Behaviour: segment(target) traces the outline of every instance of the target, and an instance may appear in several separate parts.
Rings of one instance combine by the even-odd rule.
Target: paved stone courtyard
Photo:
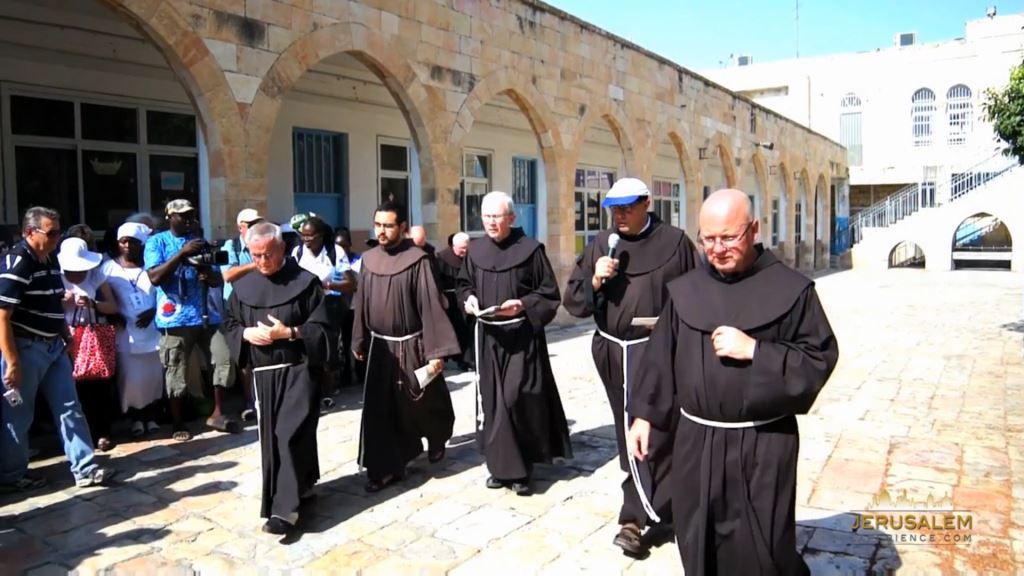
[[[365,495],[356,464],[359,414],[359,393],[350,390],[321,422],[319,434],[322,475],[318,498],[303,518],[304,533],[286,543],[260,532],[257,436],[254,427],[237,436],[204,434],[186,445],[164,438],[120,444],[106,459],[122,472],[112,489],[75,489],[62,457],[47,452],[31,466],[52,480],[48,487],[29,498],[9,496],[0,501],[0,572],[166,574],[277,573],[285,571],[378,574],[681,574],[674,542],[655,548],[647,560],[631,560],[613,547],[620,479],[608,407],[589,356],[590,327],[582,326],[553,332],[551,352],[578,457],[563,465],[538,468],[537,495],[525,498],[483,487],[487,474],[471,438],[474,397],[467,374],[449,378],[458,417],[449,459],[438,465],[415,461],[407,481],[373,496]],[[841,363],[810,415],[800,418],[802,437],[798,494],[799,545],[815,573],[917,572],[1024,572],[1024,401],[1022,276],[1008,273],[891,271],[878,274],[841,272],[818,279],[819,290],[840,341]],[[871,507],[883,490],[908,501],[944,500],[973,514],[972,543],[958,546],[895,544],[890,536],[875,530],[852,532],[853,512]]]

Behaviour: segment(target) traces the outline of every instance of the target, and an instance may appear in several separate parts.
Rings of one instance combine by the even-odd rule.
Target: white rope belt
[[[623,401],[624,433],[626,437],[626,445],[628,451],[630,421],[627,408],[629,396],[628,379],[628,347],[646,342],[651,338],[647,337],[631,340],[625,340],[612,336],[598,328],[596,332],[604,338],[620,346],[622,353]],[[648,499],[642,485],[639,475],[639,470],[632,454],[627,454],[627,459],[629,464],[631,476],[641,504],[648,516],[656,523],[661,521],[653,506]]]
[[[298,364],[283,363],[279,364],[267,366],[257,367],[252,370],[255,373],[286,368],[289,367],[295,366]]]
[[[370,330],[371,338],[365,364],[367,370],[369,370],[374,347],[374,340],[378,338],[390,342],[404,342],[422,335],[422,330],[414,333],[403,336],[390,336],[371,331]],[[363,420],[361,420],[360,442],[357,460],[360,472],[364,470],[363,463],[363,457],[365,446],[365,432]],[[362,398],[363,406],[365,406],[367,386],[369,382],[369,378],[364,377],[364,385]]]
[[[458,291],[455,289],[445,289],[441,291],[444,293],[454,293]]]
[[[378,333],[371,331],[371,335],[372,339],[380,338],[380,339],[391,342],[404,342],[421,335],[423,331],[419,331],[408,335],[396,337],[397,336],[389,336]],[[371,342],[371,352],[372,350],[372,340]]]
[[[480,341],[483,324],[494,326],[506,326],[520,323],[524,321],[525,317],[514,318],[507,320],[489,320],[484,318],[476,317],[476,322],[474,325],[474,356],[476,399],[476,423],[478,432],[483,429],[484,419],[484,413],[482,403],[482,394],[480,388]]]
[[[758,427],[781,420],[789,415],[785,415],[763,420],[759,420],[739,422],[724,422],[709,420],[692,415],[688,413],[681,407],[680,411],[683,416],[693,422],[709,427],[728,429],[738,429]]]
[[[525,317],[520,317],[507,320],[490,320],[482,318],[477,317],[476,319],[479,323],[496,326],[501,326],[515,324],[525,321]]]

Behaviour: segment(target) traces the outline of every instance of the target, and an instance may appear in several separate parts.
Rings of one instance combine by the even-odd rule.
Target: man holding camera
[[[221,321],[219,312],[208,305],[207,288],[222,286],[223,280],[217,262],[218,249],[207,242],[198,234],[197,212],[186,198],[169,201],[165,211],[170,229],[151,236],[147,241],[144,254],[145,268],[157,292],[155,324],[160,332],[160,357],[166,372],[166,383],[173,422],[173,439],[181,441],[191,440],[191,434],[184,425],[183,402],[187,389],[187,376],[194,347],[209,358],[213,371],[214,409],[206,425],[221,431],[236,433],[241,429],[239,422],[226,418],[222,412],[223,397],[232,380],[230,355],[224,336],[216,329]]]

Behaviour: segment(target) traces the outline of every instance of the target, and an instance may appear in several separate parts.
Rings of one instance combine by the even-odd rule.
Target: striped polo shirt
[[[0,259],[0,308],[14,308],[10,321],[16,336],[56,337],[66,332],[65,316],[62,301],[64,290],[60,267],[55,257],[40,261],[23,239]]]

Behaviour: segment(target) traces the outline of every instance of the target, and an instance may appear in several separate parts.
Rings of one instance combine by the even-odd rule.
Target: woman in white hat
[[[103,321],[98,315],[118,313],[117,305],[104,275],[99,269],[103,256],[88,249],[86,241],[78,237],[68,237],[61,243],[57,256],[62,272],[65,291],[64,301],[66,320],[69,326],[92,323]],[[115,445],[110,439],[110,426],[113,416],[110,404],[112,380],[97,380],[76,383],[79,398],[91,432],[95,448],[100,451],[108,451]]]
[[[153,433],[161,429],[156,420],[155,402],[163,398],[164,384],[164,373],[158,353],[160,335],[153,322],[155,315],[155,290],[143,266],[144,245],[152,231],[146,224],[129,222],[121,225],[116,232],[116,257],[103,263],[103,272],[116,298],[119,313],[125,318],[125,325],[117,330],[117,383],[121,410],[127,414],[132,422],[131,431],[133,436],[139,437],[148,432]]]

